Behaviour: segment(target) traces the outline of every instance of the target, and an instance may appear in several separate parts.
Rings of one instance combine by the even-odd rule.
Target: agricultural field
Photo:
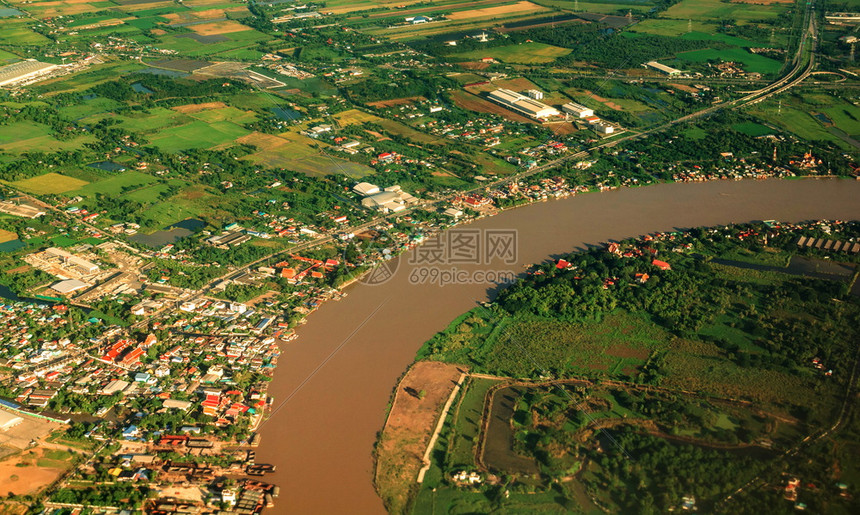
[[[829,141],[847,150],[856,150],[857,146],[851,142],[860,139],[860,108],[840,98],[826,94],[814,94],[801,97],[791,97],[759,103],[749,113],[772,125],[777,126],[802,138],[809,140]]]
[[[7,46],[13,47],[33,45],[41,45],[49,43],[49,39],[29,28],[30,23],[27,19],[13,18],[0,18],[0,44]]]
[[[29,121],[20,121],[9,125],[0,125],[0,155],[4,154],[19,155],[26,152],[31,152],[36,149],[43,150],[47,149],[58,150],[72,150],[81,148],[84,144],[95,140],[91,135],[83,134],[67,139],[60,140],[53,136],[51,128],[43,124]]]
[[[71,191],[78,190],[88,184],[88,182],[61,174],[53,172],[22,180],[16,181],[11,184],[15,187],[27,192],[40,195],[65,193]]]
[[[244,158],[251,162],[275,168],[284,168],[312,175],[325,175],[339,173],[358,178],[369,174],[373,171],[366,166],[329,155],[320,149],[327,146],[304,136],[293,132],[288,132],[277,135],[271,135],[260,133],[252,133],[236,139],[236,143],[250,144],[260,149]]]
[[[124,192],[137,189],[157,182],[156,178],[150,175],[135,171],[126,171],[119,175],[110,176],[94,182],[80,186],[74,190],[67,190],[69,196],[78,195],[88,197],[92,197],[98,194],[114,196],[118,196]]]
[[[660,14],[660,18],[667,18],[679,20],[720,20],[731,19],[740,24],[749,23],[755,20],[774,18],[786,11],[792,6],[793,2],[770,2],[766,3],[726,2],[719,0],[683,0]]]
[[[554,46],[541,43],[532,42],[515,45],[490,48],[485,50],[478,50],[456,54],[451,57],[479,60],[486,57],[491,57],[505,63],[522,64],[538,64],[551,62],[558,58],[570,53],[569,49]]]
[[[627,11],[637,12],[646,11],[653,6],[653,2],[649,0],[606,0],[602,1],[578,1],[578,12],[608,14],[626,14]],[[534,2],[540,5],[567,10],[572,10],[573,6],[569,0],[534,0]]]

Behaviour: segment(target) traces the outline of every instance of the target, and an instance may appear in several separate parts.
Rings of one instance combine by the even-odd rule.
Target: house
[[[651,264],[662,270],[671,270],[671,267],[669,263],[660,260],[654,259]]]
[[[566,269],[570,267],[570,263],[567,261],[563,259],[559,259],[556,265],[556,268],[561,270]]]

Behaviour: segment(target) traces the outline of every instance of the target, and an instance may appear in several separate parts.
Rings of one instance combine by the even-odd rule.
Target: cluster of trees
[[[451,79],[441,75],[428,73],[418,69],[402,70],[397,77],[388,76],[372,77],[360,82],[346,86],[344,90],[350,100],[357,103],[362,103],[399,98],[421,96],[430,99],[437,98],[442,91],[459,88],[459,84]]]
[[[58,503],[81,504],[93,506],[107,506],[141,508],[144,501],[149,497],[150,487],[126,484],[113,484],[111,485],[101,485],[97,487],[75,488],[62,488],[51,496],[51,500]]]

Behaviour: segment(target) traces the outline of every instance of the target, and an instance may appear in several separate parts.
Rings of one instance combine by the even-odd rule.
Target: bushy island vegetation
[[[705,512],[788,513],[801,506],[817,512],[850,513],[859,507],[850,493],[860,481],[856,422],[849,387],[856,366],[860,296],[850,291],[856,276],[857,255],[802,249],[795,244],[802,235],[849,241],[860,239],[860,223],[818,223],[795,225],[767,223],[698,229],[626,240],[531,267],[526,276],[501,292],[494,302],[465,313],[424,345],[417,357],[467,365],[473,374],[454,403],[432,455],[433,464],[412,498],[411,513],[454,512],[589,512],[660,513],[692,505]],[[462,479],[460,472],[477,472],[479,480]],[[752,480],[739,495],[736,490]]]

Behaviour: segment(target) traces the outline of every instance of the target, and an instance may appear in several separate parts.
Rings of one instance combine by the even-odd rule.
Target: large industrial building
[[[58,65],[49,63],[45,63],[34,60],[27,60],[0,67],[0,87],[7,86],[35,78],[41,75],[46,75],[58,67]]]
[[[0,410],[0,431],[4,431],[10,429],[24,421],[22,418],[18,416],[4,410]]]
[[[683,73],[682,71],[662,64],[655,61],[651,61],[644,64],[643,66],[656,70],[671,76],[679,75]]]
[[[586,118],[594,115],[594,111],[591,109],[583,105],[571,102],[563,105],[562,109],[565,113],[570,114],[577,118]]]
[[[534,119],[540,120],[561,114],[558,110],[539,101],[532,99],[525,95],[506,89],[498,89],[488,94],[490,99],[508,108]]]
[[[417,203],[418,199],[408,193],[402,191],[401,187],[397,185],[391,186],[381,190],[375,185],[368,183],[359,183],[353,188],[355,192],[364,196],[361,202],[363,207],[370,209],[374,209],[383,212],[396,212],[404,210],[409,206]]]

